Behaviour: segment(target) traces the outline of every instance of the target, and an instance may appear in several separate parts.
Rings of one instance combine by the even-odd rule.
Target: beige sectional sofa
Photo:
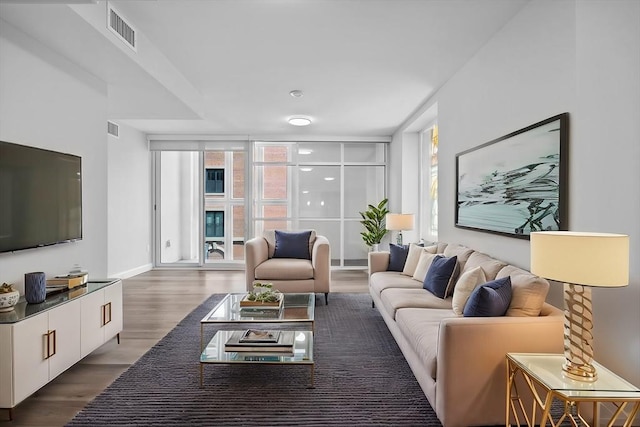
[[[563,353],[563,311],[545,302],[549,285],[547,281],[528,272],[461,245],[439,243],[426,248],[412,247],[403,272],[387,270],[390,258],[390,252],[369,252],[369,287],[374,306],[378,309],[401,350],[432,407],[445,427],[489,425],[505,425],[506,357],[507,352]],[[422,282],[410,275],[419,273],[411,270],[416,260],[416,250],[420,253],[437,253],[447,257],[456,256],[459,269],[457,281],[465,280],[477,273],[484,276],[479,283],[509,276],[512,290],[511,302],[505,315],[493,317],[466,317],[453,311],[453,299],[461,296],[453,289],[454,295],[441,299],[423,288]]]

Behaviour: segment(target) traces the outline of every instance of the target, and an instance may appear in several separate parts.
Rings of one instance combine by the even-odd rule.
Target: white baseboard
[[[153,268],[153,264],[149,263],[135,268],[130,270],[124,271],[122,272],[109,274],[110,279],[111,278],[126,279],[151,270]]]

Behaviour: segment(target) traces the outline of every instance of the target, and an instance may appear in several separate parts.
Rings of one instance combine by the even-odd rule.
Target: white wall
[[[628,287],[613,289],[594,289],[595,358],[640,387],[640,253],[640,2],[636,0],[614,1],[579,1],[576,11],[576,69],[577,93],[571,155],[572,167],[570,192],[571,226],[577,230],[593,230],[624,233],[630,235],[630,281]]]
[[[83,241],[53,246],[0,254],[0,281],[14,283],[23,292],[25,272],[42,271],[49,275],[65,274],[76,264],[89,271],[91,277],[107,277],[107,173],[106,124],[107,116],[106,85],[49,50],[5,21],[0,21],[0,118],[0,140],[80,155],[82,159],[83,189]]]
[[[127,278],[151,269],[152,265],[151,249],[152,223],[151,198],[151,158],[146,137],[143,133],[119,123],[119,139],[109,136],[107,141],[108,159],[108,262],[107,269],[109,277]]]
[[[0,140],[75,154],[82,157],[83,191],[83,239],[78,242],[0,254],[0,281],[15,284],[23,292],[24,272],[43,271],[48,275],[64,274],[77,264],[88,271],[91,278],[128,277],[151,267],[151,254],[147,250],[151,243],[150,187],[150,156],[144,135],[121,125],[121,139],[108,138],[106,131],[108,100],[108,88],[105,83],[65,59],[4,21],[0,21]]]
[[[570,113],[569,194],[569,229],[574,230],[627,233],[631,240],[631,269],[629,287],[617,289],[598,289],[594,291],[595,359],[640,387],[640,335],[637,331],[640,324],[640,203],[638,184],[640,180],[640,1],[618,1],[574,0],[568,1],[536,0],[531,2],[467,63],[437,94],[439,134],[439,240],[464,244],[524,268],[529,268],[529,241],[454,228],[455,191],[455,154],[565,111]],[[561,286],[553,285],[548,300],[562,308]]]

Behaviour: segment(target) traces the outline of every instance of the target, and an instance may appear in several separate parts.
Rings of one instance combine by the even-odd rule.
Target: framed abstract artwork
[[[505,235],[518,238],[529,239],[530,231],[567,230],[567,171],[569,124],[569,113],[563,113],[465,151],[456,155],[457,193],[455,216],[456,227]]]

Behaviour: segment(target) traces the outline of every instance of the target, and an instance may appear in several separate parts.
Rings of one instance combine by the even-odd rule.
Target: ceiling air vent
[[[137,52],[136,41],[136,31],[110,4],[108,7],[108,28],[133,50]]]
[[[119,138],[119,125],[113,122],[109,121],[107,123],[107,128],[108,134],[117,138]]]

